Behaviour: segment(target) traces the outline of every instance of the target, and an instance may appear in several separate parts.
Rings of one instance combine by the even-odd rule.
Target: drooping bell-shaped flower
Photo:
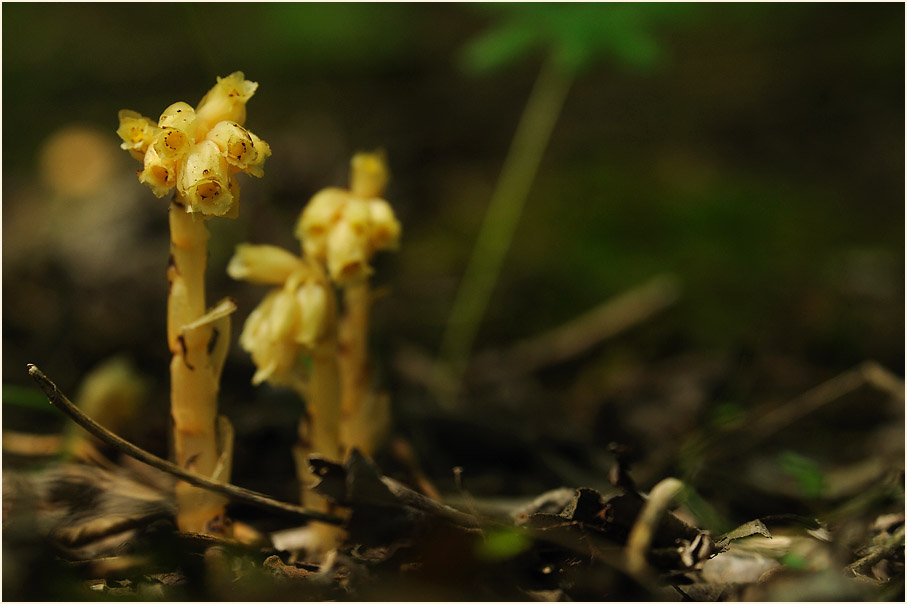
[[[130,110],[121,110],[118,115],[120,124],[117,133],[123,141],[121,148],[128,151],[135,159],[142,161],[147,150],[156,137],[160,128],[150,119]]]
[[[213,141],[221,151],[229,164],[236,170],[245,172],[253,176],[259,177],[263,175],[263,165],[266,158],[271,154],[270,147],[258,137],[235,122],[222,121],[209,131],[207,139]]]
[[[230,184],[230,175],[227,162],[214,142],[209,140],[205,140],[192,147],[186,155],[181,166],[177,188],[185,201],[187,211],[222,216],[230,211],[234,202]]]
[[[304,382],[304,372],[299,361],[302,354],[311,353],[325,334],[332,311],[330,287],[324,276],[323,270],[285,250],[271,245],[240,244],[228,265],[228,274],[235,279],[278,286],[269,293],[247,319],[240,337],[241,347],[251,354],[256,370],[253,380],[254,385],[266,381],[276,385],[293,386]]]

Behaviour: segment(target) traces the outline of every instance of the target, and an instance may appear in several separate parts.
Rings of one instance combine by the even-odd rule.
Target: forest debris
[[[63,438],[56,434],[35,434],[4,430],[2,434],[2,449],[4,453],[33,457],[53,456],[59,454],[62,448]]]
[[[109,556],[86,560],[80,560],[67,562],[66,566],[80,572],[81,575],[99,579],[103,579],[132,576],[142,574],[138,570],[146,567],[150,561],[146,556],[134,555],[120,555],[118,556]]]
[[[883,560],[900,556],[903,562],[905,539],[905,528],[903,524],[892,533],[883,532],[874,537],[871,545],[860,552],[861,557],[846,568],[855,575],[874,576],[874,567]]]
[[[879,515],[871,526],[872,529],[879,532],[890,532],[899,525],[903,525],[905,521],[905,513],[892,513]]]
[[[644,500],[635,494],[614,494],[606,496],[591,488],[580,488],[575,490],[572,498],[556,513],[539,512],[517,518],[517,524],[540,530],[569,526],[575,526],[585,529],[590,529],[619,544],[625,544],[644,506]],[[661,518],[657,529],[652,536],[652,543],[658,547],[673,547],[678,540],[685,539],[692,542],[699,534],[698,530],[688,525],[669,512]]]
[[[897,401],[903,406],[905,395],[904,382],[873,360],[868,360],[854,368],[826,381],[803,394],[777,407],[766,410],[760,410],[758,415],[754,414],[750,421],[743,422],[737,430],[743,433],[737,436],[737,447],[748,447],[760,442],[829,404],[867,385]]]
[[[313,456],[309,458],[312,468],[322,480],[312,488],[317,492],[352,510],[348,523],[348,529],[352,540],[368,545],[385,543],[423,529],[428,525],[438,521],[443,521],[464,529],[476,529],[479,525],[478,519],[433,500],[380,473],[373,463],[354,448],[343,465]]]
[[[559,513],[566,508],[571,501],[577,496],[577,489],[562,487],[543,493],[528,503],[519,507],[511,512],[511,515],[517,523],[534,514],[555,514]]]
[[[440,493],[421,468],[414,450],[411,444],[401,436],[397,436],[391,439],[390,446],[391,453],[395,459],[405,467],[413,481],[424,495],[438,502],[442,499]]]
[[[274,575],[285,579],[294,580],[308,579],[314,573],[311,570],[294,565],[288,565],[283,562],[278,555],[271,555],[262,562],[262,567],[270,572]]]
[[[710,583],[720,584],[733,583],[755,583],[767,571],[782,566],[777,560],[749,553],[731,551],[727,551],[704,562],[701,575],[704,580]]]
[[[758,535],[771,539],[772,535],[763,522],[759,519],[755,519],[740,526],[730,531],[719,537],[715,544],[718,549],[726,549],[732,541],[743,538]]]
[[[665,514],[670,504],[681,494],[685,487],[682,482],[675,478],[666,478],[653,487],[647,499],[635,521],[628,537],[626,546],[627,566],[630,573],[634,575],[644,575],[648,569],[646,555],[662,518]]]
[[[829,569],[817,572],[809,572],[787,569],[782,567],[769,572],[761,581],[747,586],[742,592],[740,599],[744,601],[811,601],[815,602],[830,601],[872,601],[878,597],[877,586],[863,582],[853,577],[846,577],[837,570]]]
[[[4,506],[10,518],[21,518],[33,514],[38,531],[50,536],[73,557],[79,559],[92,559],[113,554],[124,544],[132,540],[136,530],[172,515],[175,510],[174,502],[169,495],[134,480],[124,471],[114,472],[96,467],[77,464],[67,464],[52,467],[40,472],[27,474],[8,472],[4,474]]]
[[[542,602],[558,602],[569,601],[566,597],[562,589],[556,589],[554,590],[523,590],[523,591],[531,601]]]

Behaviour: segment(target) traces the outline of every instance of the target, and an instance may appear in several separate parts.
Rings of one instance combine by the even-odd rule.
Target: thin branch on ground
[[[29,373],[49,399],[50,403],[69,417],[87,431],[108,445],[123,453],[159,470],[173,475],[195,486],[261,507],[279,510],[314,521],[335,525],[341,525],[345,519],[329,514],[319,512],[276,500],[265,495],[227,483],[210,479],[187,471],[132,444],[98,424],[83,412],[64,395],[50,379],[33,364],[28,364]]]
[[[877,389],[903,401],[905,396],[904,383],[896,376],[875,361],[868,360],[853,368],[832,378],[782,405],[754,417],[738,429],[744,432],[743,439],[748,446],[760,442],[829,404],[867,385]]]

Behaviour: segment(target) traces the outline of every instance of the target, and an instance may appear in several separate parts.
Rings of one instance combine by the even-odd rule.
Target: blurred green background
[[[664,314],[598,348],[576,365],[537,377],[544,407],[565,410],[564,426],[583,425],[584,412],[574,407],[620,398],[626,374],[684,356],[693,375],[720,358],[722,379],[703,396],[707,407],[789,397],[870,357],[904,374],[904,5],[898,4],[505,5],[461,4],[3,4],[3,384],[30,387],[24,364],[35,363],[70,394],[87,371],[112,354],[126,354],[155,382],[154,407],[166,409],[168,353],[165,338],[167,206],[136,181],[137,163],[117,148],[117,111],[127,107],[154,118],[173,101],[197,102],[219,77],[240,69],[260,87],[248,107],[247,125],[273,147],[264,178],[245,181],[239,221],[213,220],[208,299],[232,295],[240,301],[233,336],[265,290],[226,278],[225,265],[238,242],[271,243],[298,250],[291,226],[304,203],[321,187],[346,184],[349,156],[358,149],[386,148],[393,177],[387,195],[404,226],[402,248],[379,259],[375,283],[390,287],[390,296],[376,306],[373,344],[379,369],[402,411],[427,402],[425,393],[399,376],[394,360],[403,349],[435,355],[451,304],[521,112],[545,54],[551,47],[576,74],[478,335],[476,351],[497,348],[547,330],[661,273],[675,274],[684,286],[681,300]],[[236,345],[229,360],[222,404],[237,426],[264,434],[275,423],[289,447],[297,404],[281,393],[254,391],[248,383],[254,369]],[[51,430],[62,421],[54,415],[11,412],[4,407],[7,428]],[[152,414],[132,438],[160,452],[166,413]],[[274,406],[249,406],[264,397]]]

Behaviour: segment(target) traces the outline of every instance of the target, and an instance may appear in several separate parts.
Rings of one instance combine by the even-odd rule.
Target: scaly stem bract
[[[341,376],[341,407],[342,419],[341,438],[347,451],[356,446],[367,454],[372,454],[373,443],[367,442],[368,439],[354,428],[354,421],[369,393],[371,379],[368,358],[368,339],[371,290],[368,281],[364,279],[344,287],[344,305],[345,311],[339,323],[339,360]]]

